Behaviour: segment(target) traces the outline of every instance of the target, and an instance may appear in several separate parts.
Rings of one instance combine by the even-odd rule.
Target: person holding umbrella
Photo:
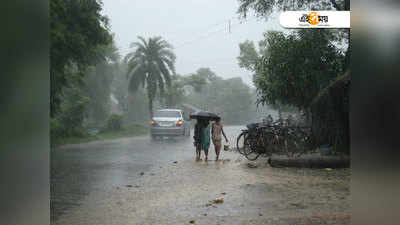
[[[205,161],[209,160],[208,159],[208,152],[210,144],[210,132],[209,121],[211,120],[215,120],[219,118],[216,114],[204,111],[199,111],[190,115],[191,120],[192,119],[197,119],[197,122],[194,129],[194,144],[196,148],[196,161],[201,160],[201,150],[204,150],[205,154]]]
[[[198,119],[194,129],[194,137],[193,137],[195,141],[194,144],[196,148],[196,161],[202,160],[201,159],[201,150],[204,150],[205,156],[205,161],[209,160],[208,159],[208,152],[210,144],[210,132],[209,121],[205,119]]]

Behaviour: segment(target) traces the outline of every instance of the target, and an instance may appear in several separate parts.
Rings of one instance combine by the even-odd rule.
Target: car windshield
[[[180,114],[180,112],[176,111],[157,111],[154,113],[154,117],[178,117],[182,116]]]

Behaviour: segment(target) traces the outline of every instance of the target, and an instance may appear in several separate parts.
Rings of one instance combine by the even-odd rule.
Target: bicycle
[[[296,158],[299,157],[308,151],[308,150],[313,148],[313,142],[311,130],[309,127],[290,127],[291,130],[289,134],[291,139],[293,139],[295,145],[294,147],[290,149],[288,157],[292,157]]]
[[[244,140],[248,134],[249,131],[247,130],[242,130],[242,131],[237,138],[236,142],[236,146],[239,153],[242,154],[243,154],[244,142]]]
[[[245,137],[249,134],[249,131],[253,130],[259,126],[261,124],[259,123],[250,123],[252,124],[248,124],[245,126],[249,129],[246,129],[242,130],[242,131],[237,138],[236,142],[236,146],[239,153],[242,154],[243,154],[244,142]]]
[[[295,158],[300,156],[312,148],[312,137],[310,127],[303,127],[289,126],[291,125],[290,121],[280,119],[276,121],[268,124],[262,123],[247,124],[247,130],[242,130],[236,141],[236,145],[239,153],[243,155],[248,159],[253,161],[260,157],[261,155],[269,157],[273,154],[284,155],[290,158]]]
[[[284,155],[288,156],[289,158],[298,157],[304,153],[305,149],[302,142],[305,138],[301,132],[300,136],[296,134],[298,131],[292,127],[277,125],[272,125],[258,128],[257,130],[249,135],[245,138],[244,143],[243,153],[247,159],[252,160],[256,160],[259,156],[263,155],[267,157],[273,154]]]
[[[274,145],[276,136],[274,132],[271,128],[270,126],[264,126],[258,128],[247,136],[244,141],[244,148],[243,152],[246,158],[251,161],[255,160],[262,155],[265,156],[271,156],[274,151]]]
[[[255,132],[251,132],[244,138],[243,149],[243,154],[247,159],[252,161],[257,159],[260,155],[261,153],[259,149],[259,134]]]

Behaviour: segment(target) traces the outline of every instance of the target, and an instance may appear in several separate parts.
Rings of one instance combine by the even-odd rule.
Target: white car
[[[163,136],[172,137],[182,136],[189,137],[190,135],[190,122],[185,120],[182,110],[178,109],[161,109],[163,110],[158,110],[154,112],[151,122],[150,134],[152,139],[154,139],[157,137],[165,137]]]

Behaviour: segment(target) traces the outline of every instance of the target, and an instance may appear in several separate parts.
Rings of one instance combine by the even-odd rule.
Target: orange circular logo
[[[310,12],[308,15],[308,20],[309,24],[314,25],[318,25],[320,21],[319,20],[319,16],[317,12]]]

